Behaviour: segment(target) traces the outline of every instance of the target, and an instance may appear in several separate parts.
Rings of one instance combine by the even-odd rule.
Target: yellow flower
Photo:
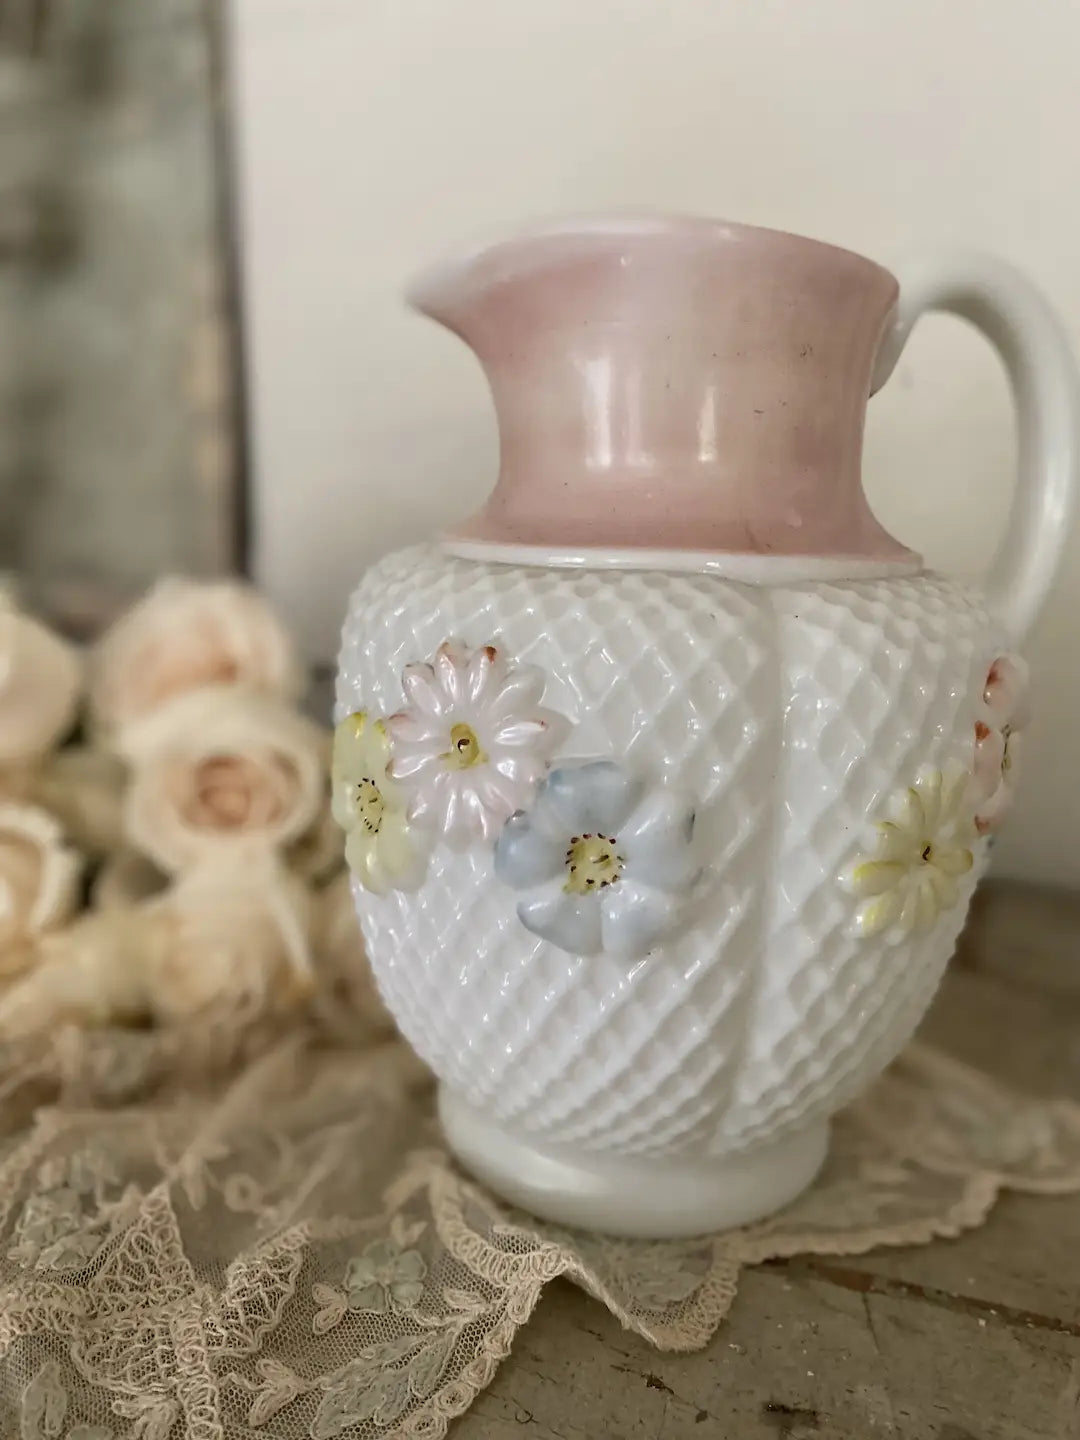
[[[346,834],[345,856],[351,870],[366,888],[379,895],[392,889],[413,890],[423,878],[427,858],[416,831],[409,826],[406,811],[406,797],[400,786],[387,775],[391,755],[390,742],[383,722],[359,711],[343,720],[335,732],[332,772],[332,814]]]
[[[957,903],[960,895],[959,878],[972,869],[976,833],[970,800],[970,775],[959,766],[950,766],[944,774],[939,770],[923,770],[912,786],[892,797],[890,804],[891,818],[877,825],[878,843],[875,855],[861,857],[851,875],[850,887],[863,901],[857,916],[858,929],[866,937],[890,930],[895,940],[914,930],[927,932],[943,912]]]

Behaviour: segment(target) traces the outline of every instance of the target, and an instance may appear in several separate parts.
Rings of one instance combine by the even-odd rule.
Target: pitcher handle
[[[1027,633],[1043,605],[1061,559],[1072,515],[1080,456],[1080,382],[1072,349],[1061,323],[1040,291],[1012,266],[986,255],[927,258],[899,271],[900,293],[895,321],[884,337],[875,366],[872,393],[881,387],[892,373],[914,324],[925,311],[942,311],[964,318],[981,330],[996,348],[1006,369],[1016,405],[1019,473],[1004,535],[993,558],[986,584],[988,603],[1018,641]]]

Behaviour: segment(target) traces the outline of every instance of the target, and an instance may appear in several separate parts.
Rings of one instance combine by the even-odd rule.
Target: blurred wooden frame
[[[247,553],[247,457],[238,275],[232,208],[232,157],[222,4],[204,0],[0,0],[0,105],[9,135],[0,151],[0,328],[7,330],[7,359],[0,352],[0,401],[6,406],[7,454],[0,453],[0,567],[25,571],[20,581],[34,604],[75,635],[95,632],[162,568],[201,574],[244,570]],[[3,316],[14,294],[46,295],[49,284],[77,281],[88,216],[97,253],[105,275],[88,304],[84,370],[54,341],[49,358],[61,357],[59,373],[42,377],[31,353],[38,341],[37,314],[28,303]],[[163,136],[161,174],[142,217],[122,188],[120,219],[114,221],[108,175],[97,212],[79,207],[88,186],[78,163],[88,161],[90,182],[131,150],[143,166]],[[165,186],[178,211],[191,180],[192,136],[208,135],[204,183],[192,197],[186,249],[164,245],[156,263],[153,199]],[[141,219],[145,277],[122,296],[136,307],[129,318],[117,309],[115,238]],[[78,552],[78,539],[52,541],[47,525],[72,533],[70,515],[94,515],[100,507],[101,565],[56,562]],[[154,566],[150,541],[144,574],[127,559],[139,549],[139,514],[151,516],[162,559]],[[157,474],[148,418],[147,395],[164,415],[168,464]],[[94,360],[94,340],[99,332],[125,354],[104,377]],[[172,308],[165,328],[140,318],[166,294]],[[79,150],[77,137],[95,124],[105,135],[93,152]],[[36,140],[54,122],[67,136],[48,153]],[[125,454],[125,403],[138,439],[130,459]],[[131,532],[125,536],[124,484],[131,485]],[[94,394],[105,399],[108,413],[95,429]],[[57,423],[75,432],[75,445],[56,442]],[[78,450],[81,423],[97,452]],[[97,530],[89,524],[81,541],[89,555]],[[108,487],[110,457],[108,443],[114,447],[118,470]],[[132,377],[130,402],[123,396],[125,373]],[[146,346],[160,343],[170,348],[150,356]],[[188,163],[175,180],[167,167]],[[63,408],[75,395],[75,420]]]
[[[49,18],[53,6],[52,0],[0,0],[0,52],[34,57],[42,52]]]

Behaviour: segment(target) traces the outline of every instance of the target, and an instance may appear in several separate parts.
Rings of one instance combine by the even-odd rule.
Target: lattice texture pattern
[[[477,564],[422,547],[392,555],[368,572],[354,595],[343,635],[337,709],[391,713],[402,707],[401,670],[454,635],[473,647],[494,642],[549,676],[544,702],[574,722],[565,756],[616,758],[648,778],[693,796],[707,869],[681,933],[640,962],[570,956],[524,931],[482,845],[461,855],[437,847],[422,890],[378,899],[358,890],[358,909],[380,988],[410,1041],[441,1078],[474,1105],[546,1142],[622,1152],[723,1154],[800,1126],[842,1104],[895,1055],[928,1003],[959,931],[983,856],[964,886],[962,900],[927,937],[900,946],[852,934],[853,902],[837,879],[873,841],[872,820],[923,764],[971,763],[974,706],[998,639],[982,606],[959,586],[935,577],[757,588],[705,576],[636,572],[578,572]]]

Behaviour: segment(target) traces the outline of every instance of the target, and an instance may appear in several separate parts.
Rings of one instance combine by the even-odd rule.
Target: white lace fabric
[[[692,1349],[706,1344],[732,1304],[742,1266],[800,1253],[847,1254],[952,1235],[982,1222],[1003,1186],[1043,1194],[1080,1190],[1080,1104],[1026,1098],[938,1052],[916,1045],[835,1125],[831,1157],[818,1183],[788,1210],[758,1226],[689,1242],[630,1243],[541,1224],[504,1206],[456,1170],[440,1145],[428,1076],[400,1042],[347,1051],[309,1034],[281,1038],[257,1059],[196,1089],[165,1085],[146,1036],[62,1037],[59,1094],[40,1104],[47,1077],[40,1071],[7,1090],[0,1180],[0,1434],[27,1440],[313,1440],[438,1437],[488,1383],[549,1281],[563,1274],[587,1289],[628,1327],[663,1349]]]

